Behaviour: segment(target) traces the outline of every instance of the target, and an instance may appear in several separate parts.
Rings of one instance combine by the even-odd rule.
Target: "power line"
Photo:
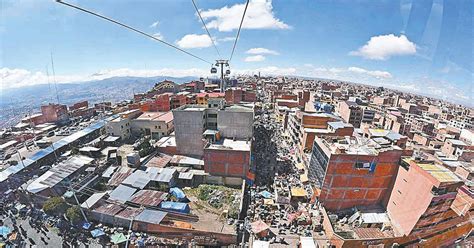
[[[152,39],[160,42],[164,44],[180,51],[204,62],[212,65],[212,63],[198,56],[184,50],[174,45],[162,40],[155,37],[154,36],[127,25],[115,20],[110,18],[94,12],[75,5],[65,2],[61,0],[56,0],[56,2],[76,9],[87,13],[95,16],[123,27]]]
[[[219,57],[221,57],[220,53],[210,33],[203,19],[197,6],[195,2],[195,0],[192,0],[192,2],[201,21],[209,37],[210,38],[213,45]]]
[[[249,0],[247,0],[243,14],[239,27],[236,38],[234,42],[234,43],[231,55],[229,61],[229,63],[232,59],[235,49],[240,33],[241,29],[245,16],[249,3]]]

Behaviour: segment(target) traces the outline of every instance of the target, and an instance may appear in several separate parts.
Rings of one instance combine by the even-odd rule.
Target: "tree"
[[[67,204],[63,198],[59,197],[52,197],[45,202],[43,206],[43,210],[46,211],[44,212],[50,215],[60,216],[64,214],[67,208]]]
[[[81,211],[79,206],[74,206],[67,209],[66,214],[67,219],[68,219],[73,223],[78,223],[81,219],[82,218]]]

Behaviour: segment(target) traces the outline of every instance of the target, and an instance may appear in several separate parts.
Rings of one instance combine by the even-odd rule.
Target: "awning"
[[[306,192],[303,188],[299,188],[300,187],[296,188],[292,188],[291,191],[291,196],[294,197],[304,197],[306,196]]]
[[[260,220],[258,220],[258,221],[251,223],[251,227],[253,232],[256,233],[260,233],[269,229],[271,228],[264,222]]]
[[[95,229],[90,232],[93,238],[94,236],[94,238],[99,237],[105,235],[105,233],[102,229],[98,228],[99,229]]]
[[[306,174],[301,174],[300,177],[300,181],[303,183],[305,183],[309,181],[308,179],[308,175],[305,173]]]
[[[5,226],[0,226],[0,235],[4,237],[4,238],[8,238],[6,237],[11,233],[11,229],[9,227]]]
[[[302,170],[306,169],[305,168],[304,164],[302,163],[298,163],[295,165],[297,169]]]
[[[264,199],[264,205],[274,205],[275,204],[273,199]]]
[[[110,238],[112,243],[117,244],[123,243],[123,242],[127,241],[127,237],[122,233],[114,233]]]
[[[259,192],[259,195],[263,196],[265,198],[271,198],[272,196],[272,194],[268,191],[264,190],[264,191]]]

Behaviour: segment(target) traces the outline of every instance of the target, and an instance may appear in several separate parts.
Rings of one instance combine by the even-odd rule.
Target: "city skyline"
[[[283,75],[327,78],[388,87],[410,92],[428,95],[455,102],[468,103],[472,101],[472,60],[469,55],[472,49],[472,25],[469,21],[469,1],[448,2],[438,1],[417,2],[405,1],[391,1],[376,3],[365,1],[352,4],[342,1],[311,3],[307,1],[278,2],[263,1],[250,1],[248,14],[243,24],[243,30],[231,67],[234,74],[248,74],[260,72],[264,75]],[[3,89],[47,83],[47,73],[52,74],[50,55],[54,55],[56,82],[78,82],[120,76],[133,76],[148,77],[160,75],[173,76],[209,76],[209,65],[148,39],[51,1],[8,1],[3,3],[2,48],[3,65],[0,71]],[[109,2],[77,1],[78,5],[124,22],[211,61],[218,57],[191,3],[187,1],[171,1],[131,3],[125,0],[113,4]],[[208,1],[195,1],[223,58],[229,56],[244,6],[241,1],[212,2]]]

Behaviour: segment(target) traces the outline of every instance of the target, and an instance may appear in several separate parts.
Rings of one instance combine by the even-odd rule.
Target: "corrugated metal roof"
[[[144,210],[140,208],[126,207],[128,208],[126,208],[115,215],[117,217],[130,220],[134,219],[137,216]]]
[[[137,189],[123,185],[119,185],[118,187],[113,190],[110,194],[110,195],[109,199],[123,203],[124,203],[130,199],[133,194],[137,191]]]
[[[150,181],[151,180],[149,175],[144,171],[140,170],[137,170],[127,177],[121,184],[128,185],[135,188],[142,189],[146,187],[146,186]]]
[[[145,209],[142,212],[135,217],[135,221],[138,221],[147,223],[160,224],[162,220],[166,217],[167,213],[162,211],[157,210]]]
[[[141,190],[137,192],[131,197],[130,203],[131,202],[132,202],[136,204],[147,206],[159,206],[160,203],[167,198],[168,194],[164,192],[152,190]]]
[[[117,186],[123,182],[128,176],[132,174],[134,169],[128,167],[122,166],[123,167],[119,167],[119,170],[113,174],[112,178],[108,181],[108,185],[111,186]]]
[[[71,175],[79,170],[93,161],[93,159],[85,156],[80,155],[78,156],[74,156],[50,169],[27,186],[27,190],[32,193],[37,193],[45,189],[53,187],[67,178]]]
[[[125,208],[117,204],[113,203],[106,203],[104,204],[99,206],[93,210],[93,211],[104,214],[114,216]]]
[[[105,195],[107,195],[107,192],[102,192],[100,193],[95,193],[89,197],[86,201],[81,204],[81,207],[84,208],[88,209],[93,208],[95,204],[99,201],[104,198]]]

